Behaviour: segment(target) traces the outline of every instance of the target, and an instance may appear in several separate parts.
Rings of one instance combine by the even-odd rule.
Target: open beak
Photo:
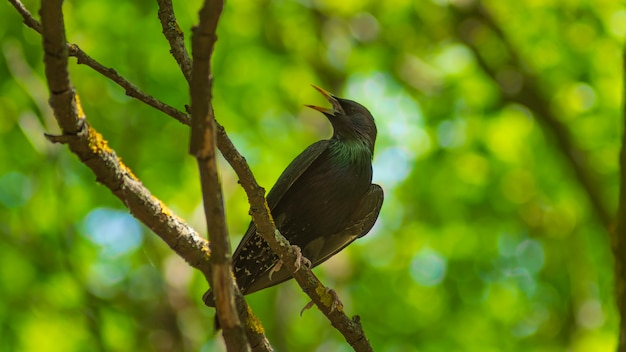
[[[328,115],[333,116],[337,113],[345,114],[337,98],[330,93],[323,89],[315,85],[311,86],[321,93],[332,105],[332,109],[320,107],[312,105],[304,105],[313,109],[321,112],[328,116]]]

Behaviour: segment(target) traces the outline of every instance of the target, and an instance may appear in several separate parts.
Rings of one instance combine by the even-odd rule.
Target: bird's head
[[[328,118],[333,127],[334,133],[333,138],[336,138],[347,141],[360,141],[364,143],[373,151],[377,133],[376,126],[372,115],[365,107],[358,103],[351,100],[340,98],[314,85],[312,86],[321,93],[331,104],[333,108],[326,108],[310,105],[305,106],[321,112]]]

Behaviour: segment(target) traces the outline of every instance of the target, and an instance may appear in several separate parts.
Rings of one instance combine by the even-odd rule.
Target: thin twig
[[[202,193],[212,256],[211,264],[213,275],[210,281],[214,292],[218,317],[228,349],[234,351],[250,351],[245,332],[235,305],[235,294],[238,290],[232,273],[231,250],[224,210],[222,190],[219,179],[216,156],[216,140],[214,118],[212,103],[212,82],[210,61],[217,38],[216,29],[223,6],[223,0],[206,0],[199,12],[199,22],[192,32],[192,51],[193,61],[190,87],[192,123],[191,127],[190,154],[196,157],[200,173]]]
[[[177,62],[184,76],[188,83],[191,83],[192,62],[185,47],[184,32],[180,29],[175,16],[171,0],[157,0],[159,7],[158,16],[162,26],[163,32],[170,45],[170,51]]]
[[[84,64],[92,68],[104,76],[109,78],[120,86],[125,89],[125,94],[131,98],[135,98],[173,117],[180,122],[184,124],[189,124],[189,119],[188,115],[174,108],[143,92],[132,83],[117,73],[115,69],[106,67],[102,65],[88,55],[75,44],[68,44],[69,52],[70,56],[77,57],[77,64]]]
[[[24,20],[24,24],[31,28],[40,33],[42,32],[41,24],[35,19],[22,3],[18,0],[8,0],[16,9],[22,16]]]
[[[101,64],[92,58],[75,44],[65,43],[68,49],[69,55],[77,58],[78,64],[84,64],[110,79],[124,89],[127,96],[137,99],[154,108],[161,111],[182,123],[188,125],[190,124],[190,119],[187,114],[145,93],[132,83],[117,73],[117,71]],[[24,6],[19,0],[9,0],[11,3],[22,16],[26,25],[41,34],[42,29],[41,25]]]

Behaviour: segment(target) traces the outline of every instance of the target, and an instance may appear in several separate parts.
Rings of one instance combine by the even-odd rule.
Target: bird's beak
[[[321,112],[328,116],[328,115],[333,116],[337,113],[344,114],[344,111],[337,98],[330,93],[323,89],[315,85],[311,86],[321,93],[332,105],[332,109],[311,105],[304,105],[313,109]]]

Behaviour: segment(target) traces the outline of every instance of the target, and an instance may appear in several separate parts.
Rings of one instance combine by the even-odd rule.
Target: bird
[[[311,85],[328,100],[333,108],[327,108],[311,105],[306,106],[322,113],[331,123],[334,132],[330,139],[321,140],[309,146],[288,165],[266,197],[268,206],[279,231],[302,256],[302,262],[312,268],[322,263],[371,230],[378,217],[384,198],[383,188],[376,184],[372,184],[372,162],[377,131],[373,116],[364,106],[354,101],[338,97],[317,86]],[[246,295],[279,284],[293,277],[290,271],[281,266],[281,261],[258,233],[255,223],[251,223],[233,255],[232,266],[237,285],[242,294]],[[210,307],[216,306],[211,289],[202,296],[205,304]]]

